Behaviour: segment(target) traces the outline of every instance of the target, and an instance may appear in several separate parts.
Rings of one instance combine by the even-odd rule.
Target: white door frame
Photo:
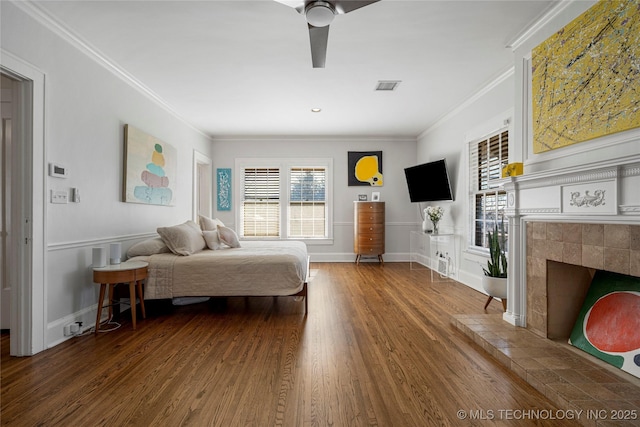
[[[45,238],[46,234],[45,131],[45,76],[43,72],[10,53],[0,49],[0,68],[3,72],[20,81],[17,101],[20,109],[20,117],[13,127],[15,145],[20,167],[15,167],[21,172],[12,177],[12,186],[18,189],[21,199],[13,199],[15,228],[12,224],[14,238],[10,242],[16,256],[16,280],[11,292],[11,318],[10,355],[15,356],[23,356],[36,354],[46,348],[46,331],[47,311],[45,302],[46,288],[46,253]]]

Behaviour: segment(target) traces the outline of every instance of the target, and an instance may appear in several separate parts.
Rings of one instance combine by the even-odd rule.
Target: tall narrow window
[[[289,206],[289,237],[296,238],[322,238],[327,237],[327,214],[326,191],[326,169],[310,167],[292,167],[290,171]]]
[[[499,187],[496,182],[501,176],[501,169],[508,164],[508,130],[504,129],[481,140],[470,142],[470,187],[473,211],[473,226],[474,230],[471,245],[477,247],[488,247],[488,231],[493,231],[496,223],[505,234],[505,241],[507,236],[507,218],[503,215],[507,204],[507,196],[505,191]]]
[[[279,168],[244,168],[244,183],[243,187],[244,191],[242,205],[242,235],[254,237],[280,237],[280,172]]]

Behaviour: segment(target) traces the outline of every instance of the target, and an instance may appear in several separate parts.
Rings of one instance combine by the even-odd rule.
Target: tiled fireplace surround
[[[541,336],[556,339],[568,338],[595,270],[603,270],[640,277],[640,225],[542,222],[528,222],[526,228],[527,328]]]
[[[579,418],[581,425],[638,425],[640,418],[640,380],[568,345],[567,340],[595,270],[604,270],[640,277],[640,155],[633,158],[509,179],[505,184],[508,196],[509,236],[510,240],[508,306],[507,312],[501,318],[494,315],[459,315],[454,317],[453,324],[487,351],[546,396],[560,409],[585,410],[635,410],[638,414],[638,420],[612,423],[610,419]],[[576,195],[593,194],[603,188],[605,196],[600,202],[580,204]]]

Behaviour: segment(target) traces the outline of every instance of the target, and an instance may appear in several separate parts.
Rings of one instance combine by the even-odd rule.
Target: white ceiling
[[[337,17],[330,26],[326,69],[312,69],[309,39],[305,18],[292,8],[272,0],[246,1],[145,1],[43,1],[36,4],[48,15],[149,89],[194,127],[214,137],[231,136],[293,135],[324,136],[417,136],[444,115],[513,65],[513,52],[506,46],[553,5],[555,1],[450,1],[417,1],[385,0]],[[395,92],[374,92],[377,80],[402,80]],[[321,113],[311,113],[313,107],[323,108]]]

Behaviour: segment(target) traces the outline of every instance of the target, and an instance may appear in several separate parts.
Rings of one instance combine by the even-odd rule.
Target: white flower
[[[430,206],[424,209],[424,211],[425,217],[427,215],[432,222],[436,222],[440,221],[443,216],[444,212],[443,208],[439,206]]]

